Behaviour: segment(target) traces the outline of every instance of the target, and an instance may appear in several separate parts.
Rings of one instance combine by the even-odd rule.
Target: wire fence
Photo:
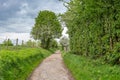
[[[36,43],[31,41],[30,39],[29,42],[22,40],[21,40],[17,38],[18,39],[12,39],[8,38],[4,39],[6,38],[0,38],[0,50],[6,49],[10,50],[14,50],[24,48],[32,47],[36,47]]]

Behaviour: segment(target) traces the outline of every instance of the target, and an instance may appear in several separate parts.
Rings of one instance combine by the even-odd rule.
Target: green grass
[[[76,80],[120,80],[120,66],[114,66],[107,64],[104,63],[100,60],[95,60],[81,56],[76,55],[67,53],[68,54],[64,54],[63,59],[64,57],[64,61],[66,65],[71,72],[75,79]]]
[[[30,74],[34,69],[34,68],[38,66],[38,65],[45,57],[49,56],[51,52],[43,49],[33,48],[24,48],[26,49],[12,50],[1,50],[0,53],[0,80],[26,80]]]

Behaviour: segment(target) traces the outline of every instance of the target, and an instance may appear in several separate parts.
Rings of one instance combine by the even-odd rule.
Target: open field
[[[0,80],[25,80],[30,74],[35,67],[38,66],[38,65],[43,59],[49,55],[50,55],[51,52],[43,49],[41,48],[24,48],[26,49],[22,48],[24,49],[12,50],[1,50],[0,53]]]

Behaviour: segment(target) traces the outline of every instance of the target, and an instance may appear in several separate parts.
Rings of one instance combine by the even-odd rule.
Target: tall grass
[[[66,65],[69,69],[73,75],[75,79],[76,80],[120,80],[120,66],[114,66],[103,63],[101,60],[92,60],[92,59],[81,56],[76,55],[67,53],[67,54],[64,55],[63,58],[64,56],[64,61]]]
[[[13,51],[9,50],[1,50],[0,53],[0,80],[26,80],[27,78],[35,67],[46,57],[49,55],[50,55],[51,52],[47,51],[43,49],[31,48],[24,48],[26,49],[12,50]]]

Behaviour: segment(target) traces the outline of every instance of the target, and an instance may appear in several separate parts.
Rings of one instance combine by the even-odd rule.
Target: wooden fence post
[[[24,46],[24,40],[22,40],[22,46]]]
[[[16,40],[16,50],[18,46],[18,37]]]
[[[7,39],[6,49],[7,48],[8,50],[9,43],[9,39]]]

